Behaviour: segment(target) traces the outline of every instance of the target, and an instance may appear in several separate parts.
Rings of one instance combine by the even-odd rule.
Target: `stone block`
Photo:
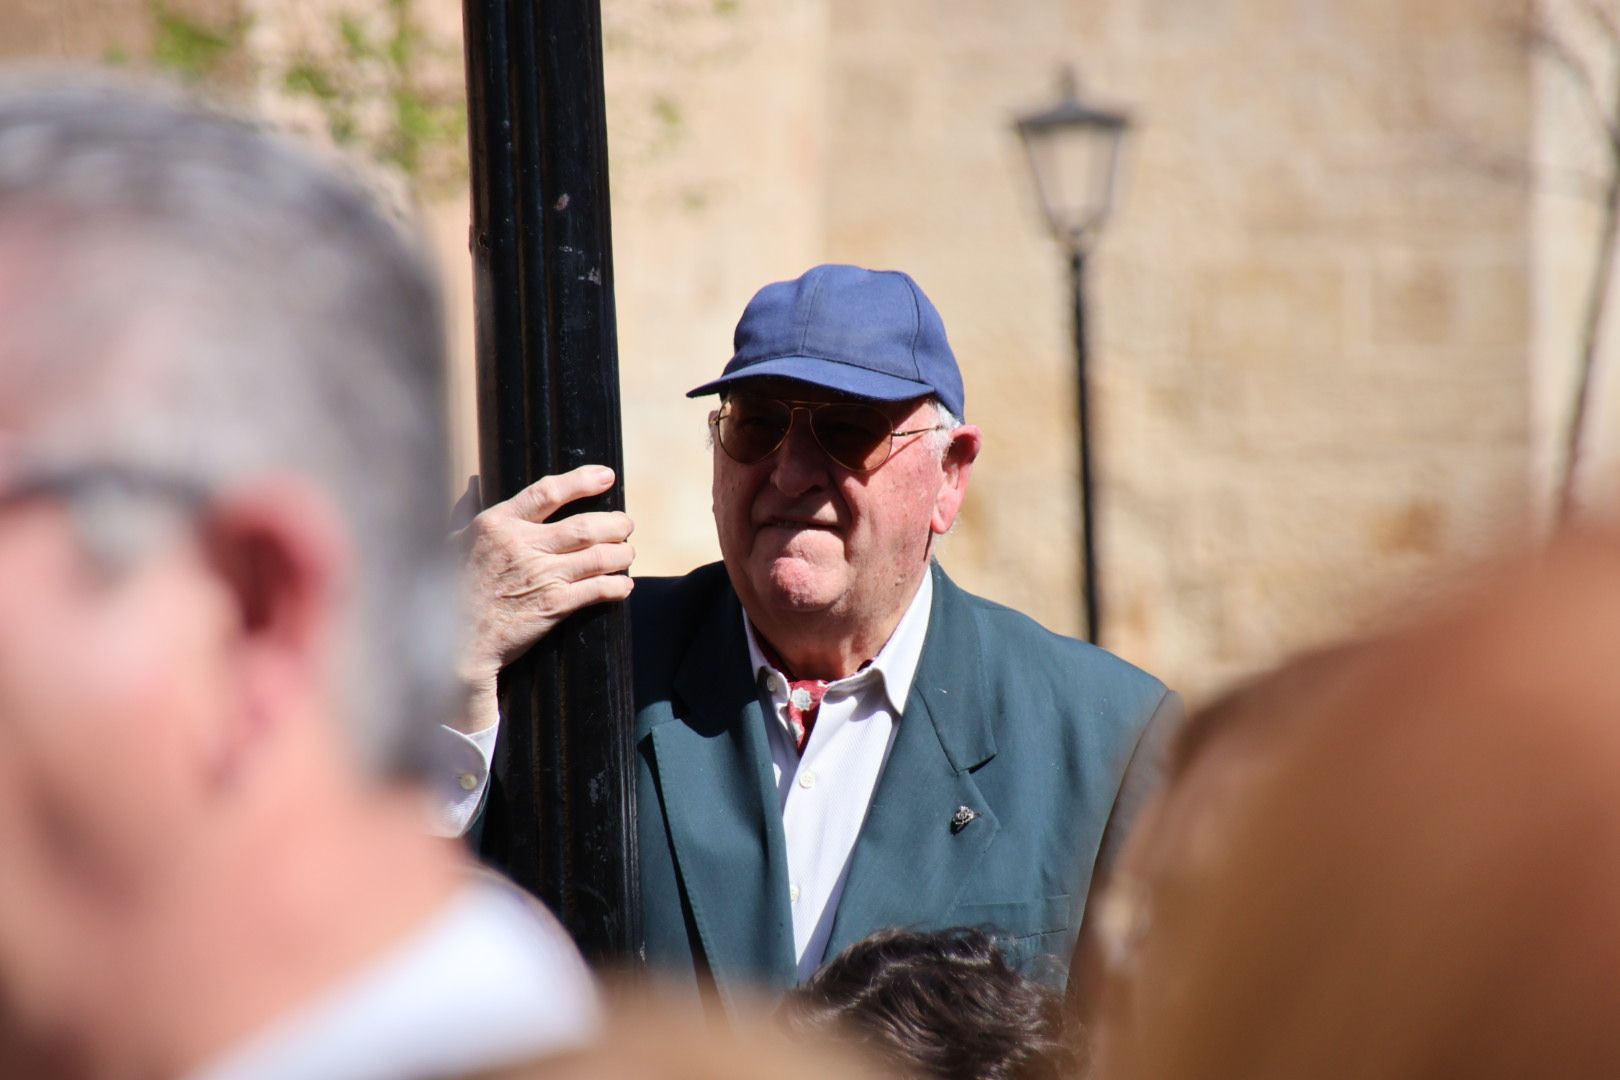
[[[1161,48],[1193,46],[1212,49],[1233,43],[1233,36],[1240,24],[1242,0],[1140,0],[1135,6],[1138,22],[1138,34]]]
[[[1460,307],[1456,324],[1459,343],[1474,347],[1500,349],[1522,349],[1527,355],[1531,344],[1531,269],[1522,257],[1512,262],[1479,260],[1461,274]]]
[[[1371,286],[1371,326],[1367,338],[1377,347],[1422,346],[1439,344],[1451,340],[1455,332],[1461,293],[1466,286],[1459,280],[1468,272],[1447,259],[1400,251],[1380,260],[1373,266]]]
[[[1316,356],[1336,353],[1345,342],[1346,288],[1343,270],[1330,262],[1296,264],[1280,260],[1263,258],[1224,265],[1199,268],[1192,276],[1190,337],[1196,349],[1244,363],[1248,358],[1279,355]]]
[[[98,63],[111,56],[136,60],[148,54],[155,24],[147,0],[10,0],[0,7],[0,60]],[[189,14],[206,15],[218,12],[223,19],[238,6],[225,0],[177,0],[173,7]]]

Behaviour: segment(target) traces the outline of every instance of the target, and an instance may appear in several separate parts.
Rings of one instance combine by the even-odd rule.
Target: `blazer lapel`
[[[935,564],[933,605],[923,652],[890,754],[853,853],[848,877],[827,948],[828,959],[872,931],[889,926],[925,925],[942,918],[955,903],[980,858],[999,830],[999,823],[969,771],[996,754],[983,681],[983,664],[974,616],[959,591]]]
[[[722,600],[714,604],[675,676],[674,716],[651,728],[659,791],[682,882],[716,986],[730,1005],[736,991],[752,984],[791,986],[795,969],[784,840],[762,710],[750,668],[739,603],[728,588]]]

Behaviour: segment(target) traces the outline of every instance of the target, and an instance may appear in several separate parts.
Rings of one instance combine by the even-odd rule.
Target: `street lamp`
[[[1124,113],[1087,104],[1080,99],[1073,69],[1064,69],[1060,82],[1060,100],[1049,108],[1019,117],[1014,123],[1026,151],[1036,191],[1048,228],[1067,254],[1070,268],[1077,375],[1077,408],[1080,444],[1080,492],[1082,516],[1082,559],[1087,637],[1093,644],[1099,640],[1100,624],[1093,486],[1093,462],[1088,383],[1084,281],[1085,261],[1113,208],[1121,145],[1130,121]]]

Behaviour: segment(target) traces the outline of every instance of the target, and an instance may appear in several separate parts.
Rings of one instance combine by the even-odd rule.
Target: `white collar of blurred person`
[[[193,1075],[189,1080],[279,1080],[290,1077],[343,1077],[347,1080],[398,1080],[459,1075],[582,1045],[600,1024],[598,1001],[588,970],[564,930],[548,912],[495,874],[480,874],[442,911],[384,956],[219,1061]]]

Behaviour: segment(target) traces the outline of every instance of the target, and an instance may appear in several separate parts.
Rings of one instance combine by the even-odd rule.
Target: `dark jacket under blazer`
[[[994,927],[1018,965],[1051,981],[1062,981],[1077,934],[1095,864],[1107,857],[1156,776],[1156,749],[1179,715],[1179,701],[1158,680],[1098,648],[1051,633],[1021,614],[962,591],[935,565],[932,609],[919,667],[857,843],[828,946],[827,958],[880,927]],[[638,579],[632,601],[641,891],[648,962],[666,974],[713,983],[728,1004],[747,988],[789,988],[796,974],[783,827],[761,700],[750,664],[739,601],[721,564],[710,564],[680,578]],[[953,818],[964,805],[977,816],[953,829]]]

